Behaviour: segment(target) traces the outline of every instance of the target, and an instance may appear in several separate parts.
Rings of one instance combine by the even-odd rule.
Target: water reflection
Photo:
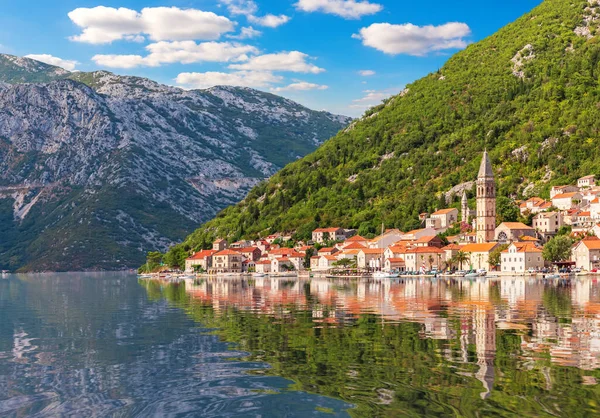
[[[208,279],[177,286],[143,283],[154,297],[166,297],[200,323],[217,328],[221,338],[238,343],[240,348],[252,353],[250,359],[266,361],[274,367],[269,373],[292,379],[296,382],[294,388],[340,398],[357,405],[350,413],[359,416],[389,415],[472,416],[498,415],[511,416],[594,416],[599,414],[600,390],[596,384],[600,365],[600,290],[597,280],[543,281],[524,278],[473,281],[429,280],[423,279],[377,282],[373,281],[295,280],[259,278],[255,279]],[[164,294],[166,288],[172,289],[171,297]]]
[[[267,364],[246,359],[247,353],[235,350],[200,324],[193,322],[180,308],[171,306],[165,298],[173,300],[176,289],[164,289],[160,298],[151,298],[135,277],[119,274],[69,274],[55,275],[12,276],[8,279],[0,279],[0,417],[32,416],[36,417],[73,416],[260,416],[264,417],[322,415],[345,416],[350,404],[333,399],[287,389],[292,382],[279,377],[266,375]]]

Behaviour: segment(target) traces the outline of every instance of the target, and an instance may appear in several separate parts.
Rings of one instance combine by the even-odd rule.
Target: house
[[[589,204],[589,209],[592,219],[596,220],[600,220],[600,199],[598,198],[594,198],[596,199],[591,200]]]
[[[338,260],[335,256],[331,255],[321,255],[323,256],[319,256],[318,269],[323,271],[328,270],[334,267],[334,265]]]
[[[575,186],[571,185],[565,185],[563,186],[553,186],[551,189],[550,194],[550,198],[552,199],[557,195],[568,193],[577,192],[579,191],[579,188]]]
[[[569,193],[564,193],[556,195],[552,198],[552,202],[553,206],[560,210],[568,210],[577,207],[582,200],[583,197],[581,193],[577,192],[571,192]]]
[[[229,248],[233,249],[237,249],[246,248],[252,246],[253,243],[250,241],[244,240],[240,240],[229,245]]]
[[[188,274],[192,272],[198,267],[207,272],[211,266],[212,268],[212,263],[213,255],[218,251],[210,250],[204,250],[196,253],[190,257],[186,259],[185,264],[185,270]]]
[[[209,271],[209,272],[214,273],[242,273],[242,255],[238,251],[227,249],[217,252],[213,256],[213,264]]]
[[[521,215],[528,213],[536,214],[546,210],[551,209],[552,203],[538,197],[532,197],[526,201],[521,203],[519,207]]]
[[[538,214],[533,218],[532,225],[533,227],[538,233],[542,238],[545,243],[552,237],[556,235],[558,231],[563,225],[563,217],[562,213],[558,212],[543,212]]]
[[[272,245],[274,241],[275,241],[281,238],[281,234],[275,233],[277,234],[272,234],[268,236],[264,239],[268,244]]]
[[[587,188],[592,187],[596,185],[595,180],[595,175],[589,175],[578,179],[578,180],[577,184],[579,188]]]
[[[247,259],[242,262],[242,272],[245,273],[251,272],[255,271],[256,265],[255,261]]]
[[[335,247],[324,247],[326,248],[322,248],[318,251],[318,255],[320,256],[325,255],[333,255],[340,251]]]
[[[577,216],[580,211],[579,209],[575,208],[563,212],[563,224],[566,225],[573,225],[577,220]]]
[[[440,248],[443,247],[443,243],[442,239],[438,236],[424,236],[414,241],[413,244],[414,245],[418,247],[436,247]]]
[[[542,250],[532,243],[526,242],[528,243],[513,243],[505,250],[501,254],[501,271],[509,273],[524,273],[531,269],[537,270],[544,267],[544,260],[542,256]]]
[[[346,240],[346,232],[344,229],[337,227],[331,228],[318,228],[312,232],[312,241],[316,243],[323,243],[329,241],[342,241]]]
[[[294,252],[290,254],[289,253],[288,258],[291,262],[295,268],[296,271],[301,271],[305,270],[304,263],[304,261],[305,255],[301,253],[298,252]]]
[[[368,247],[368,244],[369,240],[359,235],[356,235],[352,237],[347,239],[344,243],[344,245],[357,244],[359,244],[365,247]]]
[[[592,227],[593,223],[590,211],[582,211],[578,213],[574,219],[574,222],[571,224],[575,227],[583,228],[588,227]]]
[[[261,250],[257,247],[244,247],[246,248],[241,248],[237,250],[240,253],[248,259],[248,260],[257,261],[261,258],[262,254]]]
[[[589,271],[596,269],[600,269],[600,240],[596,237],[586,237],[573,247],[571,253],[571,261],[575,262],[576,267]]]
[[[453,243],[448,245],[441,248],[444,252],[445,256],[444,255],[445,260],[449,260],[453,258],[459,251],[461,251],[464,246],[465,245],[460,245]]]
[[[407,245],[403,243],[400,242],[390,246],[384,251],[384,255],[385,259],[392,258],[403,258],[407,250]]]
[[[499,245],[493,242],[491,243],[482,243],[468,244],[462,247],[462,252],[469,254],[470,260],[469,265],[471,269],[479,270],[482,269],[489,271],[491,271],[493,266],[490,266],[489,261],[489,256],[492,251]]]
[[[508,243],[513,241],[517,241],[524,236],[528,236],[536,238],[536,233],[535,229],[520,222],[502,222],[495,230],[495,241],[502,243]]]
[[[289,258],[283,257],[281,258],[276,258],[272,260],[271,261],[271,272],[276,273],[292,271],[296,270],[295,269],[295,267]]]
[[[406,241],[414,241],[424,236],[433,236],[437,235],[437,231],[435,229],[431,228],[425,228],[423,229],[419,229],[410,231],[403,234],[402,235],[399,239],[399,240]]]
[[[319,269],[319,261],[320,257],[318,256],[312,256],[310,260],[310,267],[312,271],[320,270]]]
[[[408,271],[431,270],[434,266],[441,270],[442,265],[445,261],[445,252],[439,248],[435,247],[416,247],[406,250],[404,261],[405,259],[406,269]]]
[[[368,248],[359,250],[357,257],[357,264],[358,268],[365,269],[369,268],[374,269],[380,268],[383,261],[383,249]]]
[[[368,244],[369,248],[378,249],[384,249],[401,239],[403,235],[403,232],[396,229],[388,229],[381,235],[371,240],[370,240]]]
[[[343,245],[342,248],[342,250],[357,250],[361,249],[368,248],[368,247],[358,242],[351,242],[353,243]]]
[[[437,230],[442,229],[447,229],[451,227],[454,223],[458,222],[458,217],[459,213],[458,209],[451,208],[439,210],[431,214],[429,218],[426,221],[426,228],[432,228]]]
[[[255,262],[255,271],[258,273],[263,273],[263,274],[272,272],[271,271],[271,261],[269,260],[263,260],[265,259]]]
[[[296,248],[296,251],[300,253],[305,255],[309,250],[313,249],[313,247],[308,245],[304,245]]]
[[[220,251],[224,250],[228,248],[228,243],[226,240],[222,239],[218,239],[213,242],[213,250],[216,251]]]
[[[401,272],[405,271],[406,267],[406,265],[404,259],[400,258],[389,258],[385,260],[384,269],[384,270],[389,271],[396,270]]]

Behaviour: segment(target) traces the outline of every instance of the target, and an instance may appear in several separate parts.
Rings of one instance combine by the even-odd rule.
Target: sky
[[[108,70],[118,74],[147,77],[161,83],[189,89],[210,87],[214,85],[242,85],[284,96],[311,108],[356,117],[385,98],[398,93],[409,83],[439,69],[452,54],[488,36],[536,6],[541,0],[458,1],[342,0],[30,0],[24,1],[0,0],[0,53],[30,57],[74,71]]]

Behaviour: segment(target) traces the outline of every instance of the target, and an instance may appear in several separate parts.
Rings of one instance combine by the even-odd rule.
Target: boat
[[[258,273],[254,272],[256,273],[252,273],[252,277],[258,278],[265,277],[268,275],[264,273]]]
[[[475,272],[473,273],[468,273],[463,276],[465,278],[474,278],[483,277],[483,275],[479,273]]]
[[[378,279],[394,278],[398,278],[400,274],[396,273],[388,272],[383,271],[373,272],[373,278]]]

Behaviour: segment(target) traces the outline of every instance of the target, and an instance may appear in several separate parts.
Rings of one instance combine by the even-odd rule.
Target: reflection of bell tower
[[[496,332],[495,315],[493,310],[489,310],[484,307],[477,307],[474,313],[474,319],[473,324],[474,328],[477,359],[477,363],[480,369],[475,373],[475,377],[481,382],[484,388],[484,392],[480,393],[480,398],[485,399],[489,397],[495,380],[495,372],[494,363],[496,348]]]
[[[480,167],[477,182],[477,242],[480,243],[490,242],[494,240],[496,223],[496,193],[494,176],[490,159],[486,149],[483,155],[482,161]]]
[[[468,201],[466,193],[466,191],[463,191],[462,200],[462,212],[461,221],[464,223],[468,223],[469,214]]]

